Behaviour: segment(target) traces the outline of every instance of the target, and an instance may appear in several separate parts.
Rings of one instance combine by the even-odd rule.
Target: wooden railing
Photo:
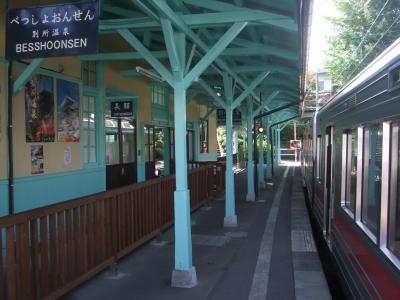
[[[173,224],[173,195],[175,187],[175,176],[169,176],[97,194],[9,216],[0,218],[1,237],[0,245],[0,299],[26,299],[57,298],[114,263],[120,258],[158,234]],[[192,210],[199,207],[217,192],[223,190],[225,174],[223,164],[218,163],[193,170],[188,174]]]

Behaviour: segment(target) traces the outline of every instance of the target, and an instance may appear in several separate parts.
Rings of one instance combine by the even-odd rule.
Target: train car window
[[[346,136],[346,143],[344,144],[346,147],[346,170],[345,175],[346,179],[345,182],[346,187],[345,192],[344,206],[348,209],[354,214],[355,208],[356,199],[357,179],[357,147],[358,139],[357,128],[355,129],[349,130],[345,132]]]
[[[391,156],[390,154],[391,162],[391,182],[390,201],[389,210],[388,243],[388,247],[396,256],[400,258],[400,186],[399,182],[400,164],[400,136],[399,123],[392,125],[392,131]]]
[[[378,216],[380,204],[381,192],[381,187],[382,183],[381,179],[382,175],[382,124],[377,124],[365,128],[363,134],[364,134],[363,141],[363,182],[361,210],[361,222],[376,236],[378,228]]]
[[[320,164],[321,158],[321,148],[322,150],[321,143],[321,136],[319,136],[317,137],[316,148],[316,167],[316,178],[319,179],[321,178],[321,162]]]

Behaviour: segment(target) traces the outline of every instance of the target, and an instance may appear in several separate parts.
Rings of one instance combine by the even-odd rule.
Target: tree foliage
[[[330,73],[337,88],[341,88],[360,71],[400,36],[400,0],[332,0],[336,6],[338,12],[338,16],[329,18],[333,27],[334,35],[329,38],[328,43],[326,66]]]

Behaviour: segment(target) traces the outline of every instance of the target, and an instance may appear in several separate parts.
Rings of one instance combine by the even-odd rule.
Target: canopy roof
[[[234,80],[234,98],[239,96],[244,90],[256,86],[251,94],[257,106],[261,104],[264,110],[269,110],[291,102],[299,102],[302,98],[307,49],[307,41],[308,31],[307,27],[310,8],[310,1],[302,0],[237,0],[231,1],[197,0],[104,0],[101,2],[100,41],[100,54],[81,57],[86,60],[120,60],[125,62],[118,64],[122,76],[139,76],[134,67],[139,65],[151,69],[157,61],[169,70],[173,69],[176,62],[171,61],[171,49],[174,45],[169,44],[168,34],[172,40],[178,32],[184,33],[186,37],[186,60],[184,64],[187,71],[198,64],[207,53],[213,52],[232,31],[237,31],[224,50],[218,53],[218,58],[190,85],[187,96],[211,107],[218,107],[222,104],[216,97],[223,97],[223,73],[227,74]],[[274,120],[279,121],[299,114],[297,105],[274,114]],[[134,37],[135,45],[129,42],[130,32]],[[244,100],[238,108],[245,110],[246,104]],[[146,49],[138,49],[137,42]],[[168,82],[165,74],[160,74],[162,78]],[[152,72],[159,73],[156,67]]]

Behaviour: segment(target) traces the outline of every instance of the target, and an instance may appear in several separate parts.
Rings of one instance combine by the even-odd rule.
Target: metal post
[[[255,201],[254,182],[254,166],[252,148],[252,120],[253,106],[253,102],[251,98],[249,98],[248,101],[248,105],[247,128],[247,152],[248,156],[247,167],[247,193],[246,200],[249,201]]]
[[[265,188],[264,169],[264,163],[263,144],[263,133],[259,131],[258,136],[259,149],[258,154],[259,158],[258,173],[258,186],[261,188]],[[261,128],[262,124],[262,122],[260,125]]]

